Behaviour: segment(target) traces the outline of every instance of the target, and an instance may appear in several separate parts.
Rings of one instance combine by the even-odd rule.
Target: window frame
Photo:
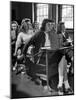
[[[68,8],[71,8],[67,6],[73,6],[72,7],[73,11],[73,13],[72,17],[68,17],[71,18],[72,18],[73,24],[73,28],[71,27],[66,27],[66,30],[71,30],[71,32],[74,28],[74,5],[62,5],[62,6],[66,6],[65,8],[62,7],[62,9]],[[62,13],[61,15],[61,22],[62,20],[62,18],[69,18],[67,17],[63,17]],[[64,22],[66,22],[66,21],[62,21]],[[69,22],[69,21],[68,20],[68,22]]]
[[[42,20],[45,18],[49,18],[49,5],[44,3],[37,3],[36,6],[36,13],[37,11],[36,15],[36,19],[39,23],[39,27],[41,27]],[[42,11],[41,15],[39,12],[39,16],[37,10],[39,10],[42,9],[44,10],[45,8],[47,13],[43,13]],[[40,19],[38,20],[38,16],[40,18],[41,17],[42,19],[40,23]],[[39,7],[39,8],[38,9],[38,7]],[[42,18],[42,16],[43,16],[43,17]]]

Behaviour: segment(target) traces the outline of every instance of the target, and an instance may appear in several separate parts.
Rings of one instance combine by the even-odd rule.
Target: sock
[[[58,87],[62,87],[63,83],[63,76],[59,76],[59,80]]]
[[[65,82],[64,80],[64,84],[66,89],[70,88],[68,81],[67,79]]]

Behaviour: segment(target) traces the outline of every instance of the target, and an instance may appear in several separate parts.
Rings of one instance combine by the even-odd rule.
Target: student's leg
[[[59,63],[58,69],[59,77],[58,88],[57,86],[59,95],[63,95],[63,80],[64,76],[63,78],[64,65],[64,60],[65,56],[63,56]]]
[[[41,66],[34,63],[27,57],[26,56],[25,66],[29,68],[28,69],[27,74],[33,79],[31,80],[36,82],[34,83],[41,84],[41,81],[40,81],[38,76],[36,74],[41,72],[41,70],[38,70],[42,67]]]
[[[64,77],[64,82],[65,88],[69,88],[70,86],[69,85],[67,73],[67,62],[65,58],[64,60],[64,75],[63,73]]]
[[[69,94],[73,93],[72,89],[71,89],[68,81],[67,70],[67,62],[65,58],[64,61],[64,75],[63,73],[64,77],[64,81],[65,91],[68,95]]]
[[[63,56],[59,63],[58,67],[59,79],[58,87],[62,87],[63,83],[63,76],[64,64],[64,56]]]

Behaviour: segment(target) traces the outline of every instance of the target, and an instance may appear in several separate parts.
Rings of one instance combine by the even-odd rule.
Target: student
[[[61,35],[62,41],[62,45],[65,46],[73,46],[72,40],[68,33],[67,31],[66,33],[65,24],[64,22],[59,22],[58,27],[58,31],[57,32],[60,37]],[[67,60],[68,64],[68,65],[70,68],[70,74],[73,69],[72,62],[73,64],[73,49],[67,49],[66,51],[66,55],[65,53],[66,57]]]
[[[16,56],[19,48],[20,49],[19,52],[21,49],[21,53],[24,45],[25,44],[27,44],[30,39],[33,35],[32,27],[31,24],[30,19],[24,18],[26,19],[23,19],[20,27],[19,32],[16,43],[15,47],[14,56]],[[15,65],[13,69],[16,70],[16,66]]]
[[[36,34],[39,30],[39,24],[36,20],[33,24],[33,30]]]
[[[30,73],[31,71],[33,75],[35,78],[35,72],[34,74],[35,68],[36,70],[38,66],[39,68],[39,66],[31,62],[26,56],[27,50],[30,45],[33,45],[35,48],[35,53],[38,53],[41,47],[50,47],[52,49],[58,49],[59,47],[58,36],[56,32],[55,26],[55,22],[53,20],[45,19],[44,19],[42,23],[42,26],[40,30],[37,34],[33,36],[27,44],[26,46],[26,43],[23,50],[23,54],[25,55],[26,62],[25,64],[30,67],[30,71],[31,69]],[[64,53],[58,51],[58,53],[57,51],[54,55],[55,58],[55,55],[57,59],[55,60],[59,62],[58,67],[59,78],[58,87],[57,86],[59,95],[63,95],[63,84],[64,82],[65,90],[67,93],[72,93],[72,89],[71,89],[69,84],[68,82],[67,73],[67,69],[66,71],[67,64]]]
[[[30,19],[26,19],[28,18],[24,19],[23,18],[19,32],[19,34],[17,38],[15,49],[15,51],[14,55],[16,55],[17,51],[18,48],[21,47],[21,50],[23,46],[21,45],[27,44],[27,43],[29,40],[33,35],[33,31],[30,31],[31,27],[32,27],[30,21]]]
[[[17,21],[12,21],[11,26],[11,50],[12,62],[13,67],[15,63],[15,57],[13,56],[15,49],[15,45],[18,33],[18,25]]]

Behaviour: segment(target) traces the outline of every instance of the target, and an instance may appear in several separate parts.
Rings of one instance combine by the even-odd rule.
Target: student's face
[[[53,22],[48,22],[46,25],[46,31],[48,32],[54,29],[55,29],[55,23]]]
[[[28,27],[27,23],[25,21],[24,23],[24,27],[26,31],[27,32],[29,28]]]
[[[32,29],[32,25],[30,21],[28,21],[27,24],[29,29]]]
[[[61,27],[63,32],[64,30],[65,32],[65,25],[63,23]]]
[[[12,26],[11,26],[13,30],[16,30],[17,26],[17,25],[13,23]]]
[[[39,23],[36,22],[35,25],[35,29],[39,29]]]

